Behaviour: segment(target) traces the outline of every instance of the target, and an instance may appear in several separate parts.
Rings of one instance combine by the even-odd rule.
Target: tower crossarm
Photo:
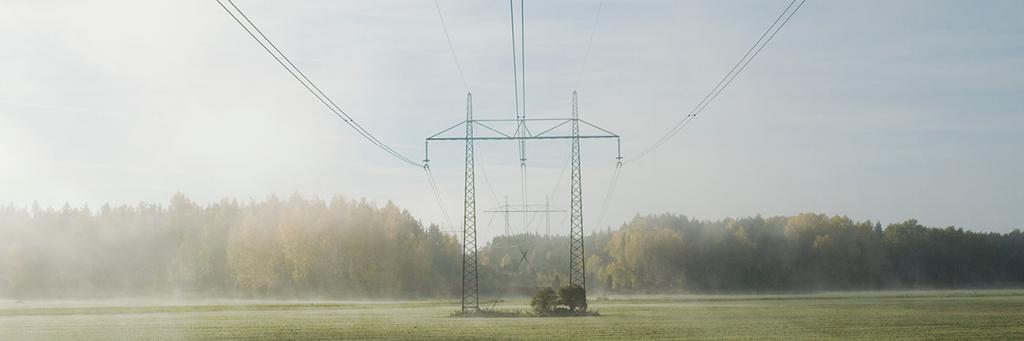
[[[507,119],[476,119],[461,121],[425,139],[427,145],[433,141],[480,141],[484,140],[499,141],[550,140],[595,139],[613,139],[620,140],[620,136],[604,128],[583,120],[571,118],[536,118],[523,120]],[[575,135],[570,132],[555,132],[560,128],[566,126],[572,126],[574,120],[581,126],[589,127],[594,131],[586,134]],[[466,125],[472,125],[474,129],[474,135],[470,136],[462,135],[451,136],[451,132],[457,131]],[[524,131],[517,128],[519,123],[535,128]],[[429,145],[425,149],[425,160],[429,160]],[[616,159],[621,159],[621,152],[619,152]],[[533,131],[538,131],[538,133],[529,133]]]

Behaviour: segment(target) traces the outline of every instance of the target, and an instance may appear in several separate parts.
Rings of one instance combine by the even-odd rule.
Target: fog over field
[[[1024,1],[619,0],[491,1],[4,0],[0,2],[0,340],[665,339],[1024,339],[1024,71]]]
[[[425,225],[395,204],[379,205],[338,197],[327,200],[297,196],[245,202],[226,198],[216,205],[200,206],[178,193],[167,205],[103,206],[95,211],[72,207],[24,210],[8,207],[0,208],[0,244],[5,246],[0,272],[0,297],[23,299],[53,299],[148,296],[194,298],[375,299],[451,298],[460,296],[462,255],[459,238],[435,225]],[[1024,235],[1019,229],[1007,234],[973,232],[955,228],[928,228],[913,220],[888,225],[809,213],[790,217],[753,217],[712,221],[673,215],[638,216],[620,228],[589,232],[586,239],[588,291],[594,294],[643,294],[788,292],[851,290],[1017,287],[1024,284]],[[513,234],[480,241],[480,291],[489,299],[527,296],[538,286],[559,287],[567,283],[568,237],[560,234]]]
[[[600,299],[602,316],[581,318],[532,318],[456,319],[448,317],[450,302],[434,301],[369,303],[365,302],[252,302],[198,301],[172,303],[147,301],[114,301],[118,304],[87,309],[70,306],[43,306],[33,303],[14,308],[0,301],[0,338],[19,340],[114,339],[191,340],[244,339],[250,340],[371,339],[559,339],[588,340],[710,338],[811,340],[832,339],[1018,339],[1024,335],[1024,328],[1019,322],[1024,316],[1024,298],[1019,291],[916,291],[888,293],[855,293],[788,296],[673,296]],[[524,301],[507,302],[511,307],[526,307]]]

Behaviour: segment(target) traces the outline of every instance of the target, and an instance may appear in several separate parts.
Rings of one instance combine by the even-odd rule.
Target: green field
[[[843,293],[803,295],[679,296],[616,297],[592,299],[591,307],[603,315],[598,317],[524,318],[449,318],[449,314],[457,308],[457,303],[452,301],[376,302],[296,302],[170,301],[138,300],[128,301],[0,302],[0,340],[171,340],[240,339],[244,340],[397,338],[434,339],[762,339],[1024,339],[1024,290],[989,290],[984,291],[954,291]],[[505,308],[526,308],[522,301],[499,304]]]

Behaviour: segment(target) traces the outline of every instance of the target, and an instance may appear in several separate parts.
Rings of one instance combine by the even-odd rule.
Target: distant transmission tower
[[[571,140],[570,239],[570,258],[569,271],[570,285],[577,285],[586,289],[584,242],[581,154],[581,139],[617,139],[617,160],[621,163],[621,140],[618,135],[579,118],[578,96],[575,90],[572,94],[572,118],[556,118],[526,119],[525,115],[512,119],[474,119],[472,113],[472,94],[467,94],[467,119],[425,139],[425,164],[429,165],[429,142],[434,141],[465,141],[465,187],[463,231],[463,255],[462,306],[463,312],[476,312],[479,308],[478,265],[477,261],[474,150],[473,141],[488,140],[516,141],[521,148],[519,156],[521,164],[525,164],[524,148],[526,140]],[[463,136],[451,136],[450,132],[454,131],[462,125],[466,130]],[[483,135],[475,135],[474,127],[480,127]],[[581,133],[581,128],[588,128],[594,131],[586,134]],[[567,133],[558,129],[563,129],[568,125],[571,130]],[[540,126],[541,129],[530,129],[529,125]]]
[[[508,197],[506,196],[504,205],[485,211],[484,212],[493,214],[500,213],[504,214],[505,228],[507,234],[512,234],[513,232],[510,225],[510,220],[509,218],[511,213],[545,213],[546,228],[546,232],[550,234],[550,213],[564,213],[567,211],[560,209],[552,209],[547,201],[542,208],[534,208],[540,205],[510,205],[508,202]],[[524,232],[526,232],[527,226],[523,226]]]

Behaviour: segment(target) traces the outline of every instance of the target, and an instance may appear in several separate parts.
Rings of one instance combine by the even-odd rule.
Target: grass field
[[[0,340],[194,340],[217,339],[266,340],[298,339],[303,340],[375,338],[424,339],[759,339],[1024,339],[1024,290],[991,290],[987,291],[940,291],[817,294],[813,295],[669,296],[624,297],[592,300],[590,308],[600,310],[601,317],[535,318],[450,318],[448,314],[457,309],[457,302],[448,301],[378,302],[248,302],[226,301],[154,301],[0,302]],[[502,303],[499,307],[525,309],[525,301]]]

